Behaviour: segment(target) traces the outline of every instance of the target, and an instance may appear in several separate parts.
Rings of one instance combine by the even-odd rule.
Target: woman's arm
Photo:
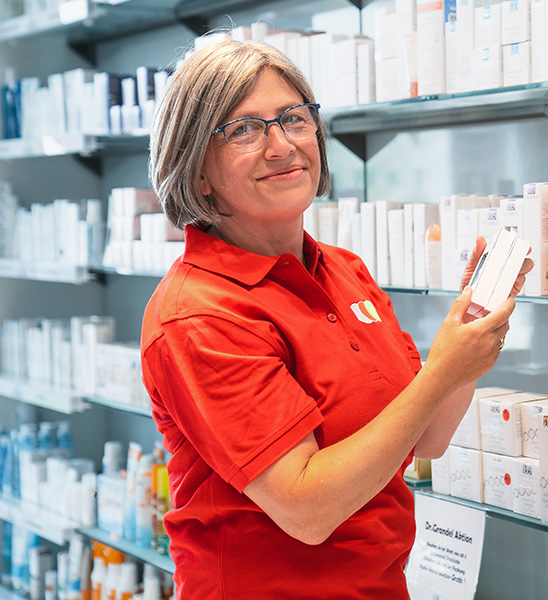
[[[373,420],[354,434],[338,443],[320,450],[312,433],[256,478],[245,488],[244,493],[268,514],[286,533],[308,544],[320,544],[343,522],[384,488],[400,467],[409,453],[419,441],[442,405],[445,411],[451,411],[453,402],[459,404],[458,411],[462,411],[464,404],[457,392],[462,388],[470,389],[477,378],[493,367],[499,354],[499,342],[508,330],[508,320],[514,308],[514,300],[510,298],[498,309],[482,319],[467,323],[465,314],[470,302],[471,291],[468,287],[454,302],[433,343],[428,357],[422,369],[408,386]]]

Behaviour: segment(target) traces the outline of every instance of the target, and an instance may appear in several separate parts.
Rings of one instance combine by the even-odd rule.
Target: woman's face
[[[219,212],[231,215],[231,226],[267,228],[299,221],[303,212],[315,198],[320,176],[320,155],[316,136],[299,140],[289,138],[276,123],[269,126],[267,138],[263,147],[248,153],[242,153],[227,144],[222,134],[213,135],[207,150],[202,177],[202,193],[212,196]],[[226,122],[244,117],[275,118],[288,108],[303,103],[303,98],[285,79],[272,69],[265,69],[260,72],[254,85],[242,102],[228,115]]]

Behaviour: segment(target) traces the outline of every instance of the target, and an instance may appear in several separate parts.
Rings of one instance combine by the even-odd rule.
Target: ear
[[[200,176],[200,190],[203,196],[208,196],[212,194],[212,188],[207,177],[203,171],[202,172]]]

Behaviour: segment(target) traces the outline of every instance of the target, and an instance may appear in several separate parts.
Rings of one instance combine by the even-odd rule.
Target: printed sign
[[[406,571],[408,588],[412,600],[473,600],[477,585],[483,547],[485,524],[485,512],[448,501],[417,493],[415,497],[415,516],[417,528],[416,539],[410,555]]]

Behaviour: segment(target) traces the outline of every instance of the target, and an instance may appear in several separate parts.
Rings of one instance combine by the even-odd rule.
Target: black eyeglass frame
[[[285,114],[296,108],[305,107],[314,107],[319,113],[320,104],[316,103],[303,103],[291,107],[283,111],[278,117],[267,120],[257,117],[243,117],[229,122],[217,128],[212,132],[211,137],[222,132],[226,142],[230,145],[225,135],[225,129],[229,126],[242,121],[253,120],[264,122],[265,127],[265,139],[268,135],[268,126],[273,123],[278,123],[283,132],[292,137],[291,134],[286,132],[281,121]],[[319,126],[319,122],[318,120],[317,126]]]

